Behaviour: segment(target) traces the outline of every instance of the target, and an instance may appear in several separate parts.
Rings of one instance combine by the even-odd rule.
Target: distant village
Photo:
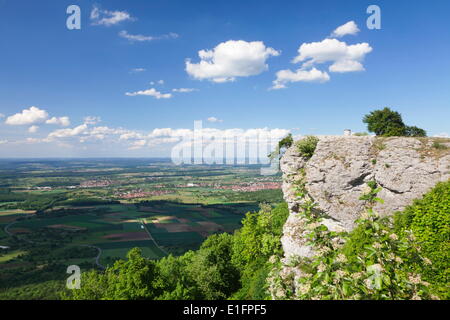
[[[169,186],[161,184],[151,186],[151,188],[155,188],[160,190],[152,190],[136,189],[120,191],[116,191],[113,195],[117,198],[126,199],[144,198],[154,196],[160,196],[176,192],[173,189],[184,188],[209,188],[219,190],[231,190],[237,192],[254,192],[262,190],[272,190],[281,189],[281,182],[276,182],[270,181],[270,178],[258,178],[253,182],[248,182],[236,184],[208,183],[193,183],[193,182]],[[66,189],[85,188],[104,188],[119,184],[119,182],[117,181],[105,179],[99,180],[90,180],[83,182],[77,186],[67,186]],[[29,188],[33,190],[49,191],[55,189],[52,187],[45,186],[41,187]]]

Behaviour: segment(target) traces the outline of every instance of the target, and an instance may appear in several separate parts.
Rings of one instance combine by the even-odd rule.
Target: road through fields
[[[154,243],[156,247],[166,255],[169,255],[165,250],[161,248],[155,240],[151,233],[147,227],[147,224],[145,220],[144,220],[140,222],[143,224],[142,225],[148,234],[150,238]]]

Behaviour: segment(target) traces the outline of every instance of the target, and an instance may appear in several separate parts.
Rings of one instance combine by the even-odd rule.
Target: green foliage
[[[283,201],[283,194],[281,189],[274,189],[272,190],[268,189],[266,190],[261,190],[249,192],[225,192],[221,194],[224,202],[241,201],[253,202],[257,208],[258,203],[264,202],[271,203],[278,203]]]
[[[202,299],[214,300],[221,299],[225,299],[239,288],[239,281],[240,275],[238,269],[231,263],[232,255],[232,249],[233,237],[225,233],[223,234],[210,236],[202,245],[200,249],[193,258],[192,263],[187,266],[187,271],[192,277],[202,295]]]
[[[175,257],[171,255],[162,259],[157,262],[160,280],[165,285],[162,294],[157,298],[161,300],[179,300],[200,299],[200,293],[193,280],[185,270],[186,270],[189,264],[191,264],[195,254],[192,250],[179,257]]]
[[[445,145],[438,142],[439,141],[434,141],[432,145],[433,148],[440,150],[444,150],[448,149],[448,146]]]
[[[81,283],[81,288],[77,290],[71,290],[74,299],[85,300],[127,300],[150,299],[157,297],[161,291],[161,284],[157,281],[160,279],[156,276],[156,263],[152,261],[142,257],[140,249],[136,248],[130,251],[127,256],[127,260],[117,260],[113,266],[109,268],[103,273],[92,271],[82,274]]]
[[[371,113],[364,116],[363,122],[367,124],[369,132],[374,132],[378,136],[390,137],[391,136],[401,136],[422,137],[426,136],[426,131],[417,127],[413,126],[406,126],[403,121],[401,115],[399,113],[388,108],[383,108],[385,109],[372,111]]]
[[[273,160],[281,158],[282,155],[285,150],[292,146],[293,142],[293,138],[291,133],[288,134],[288,135],[279,141],[277,146],[274,151],[270,154],[267,156],[272,160]]]
[[[369,114],[364,116],[363,121],[365,123],[368,125],[368,131],[373,132],[378,136],[403,136],[405,132],[405,125],[400,114],[388,108],[384,108],[383,110],[377,110],[373,111]]]
[[[305,138],[297,142],[296,145],[300,154],[304,157],[308,159],[310,159],[313,155],[318,144],[319,140],[317,137],[313,136],[306,136]]]
[[[0,300],[57,300],[59,297],[58,292],[64,289],[65,284],[64,280],[57,281],[55,280],[33,284],[29,284],[14,288],[0,289]]]
[[[399,233],[403,233],[403,230],[411,229],[421,247],[423,255],[428,258],[429,263],[422,265],[418,265],[418,272],[422,273],[427,281],[431,282],[442,297],[448,299],[450,298],[450,293],[448,287],[450,283],[450,181],[440,183],[420,200],[416,200],[414,204],[408,207],[401,213],[395,214],[395,226]]]
[[[355,135],[353,136],[366,136],[370,135],[366,132],[358,132],[353,134]]]
[[[235,240],[233,244],[233,251],[238,253],[232,257],[235,264],[242,269],[259,259],[267,260],[275,252],[280,249],[278,241],[281,235],[283,223],[287,217],[286,212],[281,205],[272,210],[270,206],[262,205],[260,211],[247,213],[246,217],[243,221],[243,227],[235,233]]]
[[[260,212],[247,213],[246,217],[243,222],[243,227],[235,233],[234,237],[232,262],[241,270],[242,278],[242,288],[235,296],[235,298],[244,299],[258,299],[267,298],[268,294],[265,285],[265,281],[262,281],[262,277],[268,274],[269,270],[268,262],[271,256],[277,255],[281,257],[282,253],[280,240],[283,226],[288,216],[289,212],[286,202],[273,209],[269,206],[262,204]]]
[[[233,295],[230,299],[237,300],[266,300],[270,298],[268,291],[267,279],[268,279],[272,266],[270,262],[261,260],[259,263],[254,263],[247,265],[247,269],[255,270],[253,273],[247,272],[245,277],[242,278],[241,281],[242,286],[240,290]]]
[[[22,193],[24,194],[11,192],[7,193],[0,194],[0,202],[13,202],[17,201],[17,204],[6,205],[4,208],[7,209],[15,209],[30,210],[43,211],[52,207],[59,204],[67,199],[65,193],[53,194],[37,195]]]
[[[360,196],[359,200],[361,200],[365,201],[370,211],[373,206],[378,202],[381,203],[385,202],[380,198],[376,195],[383,189],[379,187],[378,186],[376,182],[377,181],[372,180],[367,182],[367,186],[371,189],[368,192]]]
[[[379,151],[385,150],[387,148],[386,143],[385,145],[382,141],[376,140],[374,144],[374,147]],[[375,161],[376,163],[376,160]]]
[[[304,272],[304,276],[300,277],[296,293],[287,292],[288,296],[300,299],[427,299],[448,298],[448,279],[434,278],[427,275],[432,269],[448,275],[449,259],[448,260],[450,223],[448,216],[450,203],[449,190],[449,183],[439,185],[429,194],[402,213],[397,213],[395,226],[392,218],[380,218],[372,208],[380,199],[376,196],[380,190],[374,181],[368,183],[369,191],[360,197],[366,202],[367,211],[356,221],[358,225],[352,232],[338,234],[330,231],[320,223],[321,217],[308,206],[304,206],[302,215],[306,222],[305,229],[310,240],[309,244],[314,247],[316,254],[313,258],[298,261],[299,266]],[[441,261],[435,264],[432,259],[444,254]],[[438,246],[443,243],[447,245]]]
[[[6,188],[0,188],[0,202],[9,202],[24,201],[30,196],[24,193],[11,192],[10,189]]]
[[[405,129],[405,136],[414,137],[425,137],[427,136],[426,131],[422,129],[415,126],[406,126]]]
[[[291,133],[289,133],[286,137],[279,141],[278,146],[279,150],[281,150],[283,148],[288,148],[292,146],[293,142],[293,138]]]
[[[60,281],[65,282],[67,265],[62,264],[54,261],[48,261],[44,264],[39,264],[39,268],[37,268],[37,264],[33,260],[33,256],[29,257],[30,251],[23,257],[28,259],[26,263],[16,268],[2,268],[0,274],[0,289],[1,295],[7,295],[10,290],[16,293],[24,292],[29,289],[30,290],[30,295],[25,295],[23,299],[30,297],[35,287],[36,291],[51,291],[43,284],[42,286],[38,285],[45,282]],[[17,263],[17,261],[9,261],[12,263]],[[18,282],[22,285],[17,286]],[[50,296],[55,297],[55,294]],[[18,290],[14,290],[15,287]]]
[[[105,205],[120,204],[120,201],[115,201],[105,200],[98,198],[78,198],[80,199],[75,199],[67,200],[61,203],[60,204],[60,205],[81,206],[94,206]]]

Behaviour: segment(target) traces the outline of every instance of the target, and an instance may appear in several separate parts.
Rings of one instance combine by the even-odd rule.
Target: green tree
[[[280,159],[286,150],[291,147],[293,143],[294,143],[292,134],[290,132],[288,135],[279,141],[277,146],[273,152],[268,155],[269,159],[273,160],[276,159]]]
[[[63,298],[72,298],[78,300],[127,300],[154,299],[162,293],[163,286],[158,275],[155,262],[143,257],[140,249],[134,247],[127,255],[127,260],[119,260],[111,267],[106,269],[104,273],[92,271],[83,274],[81,281],[81,288],[77,290],[72,290],[68,293],[66,292]]]
[[[194,280],[201,293],[203,299],[225,299],[240,288],[239,280],[240,276],[239,270],[232,264],[232,252],[233,236],[226,233],[209,236],[202,245],[198,252],[194,256],[191,263],[187,266],[186,270]]]
[[[165,300],[193,300],[202,298],[201,292],[198,288],[193,278],[186,270],[188,265],[190,265],[195,255],[195,251],[190,251],[179,257],[175,257],[171,255],[162,259],[157,262],[159,272],[159,276],[164,286],[164,292],[156,299]]]
[[[405,129],[405,134],[406,136],[415,137],[426,137],[426,131],[422,129],[415,126],[407,126]]]
[[[241,273],[241,282],[242,288],[232,297],[238,299],[264,299],[269,297],[266,288],[266,280],[271,269],[269,261],[271,256],[282,256],[282,251],[280,239],[282,234],[283,226],[289,214],[287,203],[283,203],[274,208],[267,205],[262,205],[259,212],[251,212],[247,213],[241,229],[235,232],[233,244],[233,254],[232,258],[233,264],[237,266]]]
[[[422,129],[415,126],[408,126],[404,124],[401,114],[386,107],[381,110],[376,110],[364,116],[363,122],[367,124],[368,130],[370,132],[374,132],[378,136],[383,136],[385,137],[396,136],[422,137],[426,136],[426,131]]]
[[[370,132],[374,132],[378,136],[404,136],[406,132],[404,123],[400,114],[388,108],[384,108],[383,110],[377,110],[373,111],[369,114],[364,116],[363,122],[367,124],[368,130]]]

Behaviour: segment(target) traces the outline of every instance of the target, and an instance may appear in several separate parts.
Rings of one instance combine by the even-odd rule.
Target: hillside
[[[293,292],[299,289],[299,282],[292,279],[301,278],[304,273],[300,267],[292,267],[294,261],[307,260],[312,263],[318,254],[319,241],[311,241],[311,217],[314,217],[315,228],[322,225],[331,234],[348,233],[355,229],[369,211],[379,218],[392,216],[396,212],[403,210],[432,189],[436,184],[450,180],[450,140],[437,138],[415,138],[345,137],[321,137],[310,160],[299,151],[298,142],[287,150],[281,160],[280,165],[283,172],[283,193],[289,208],[289,216],[283,228],[282,242],[284,257],[280,273],[284,279],[291,279]],[[345,236],[333,238],[335,242],[345,243]]]

